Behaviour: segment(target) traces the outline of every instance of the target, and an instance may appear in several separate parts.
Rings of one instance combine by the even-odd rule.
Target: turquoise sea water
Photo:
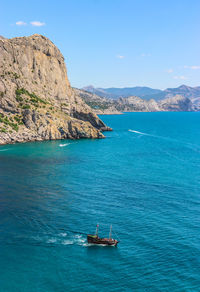
[[[108,291],[200,291],[200,113],[131,113],[118,116],[102,116],[102,119],[115,130],[104,134],[108,137],[102,140],[58,141],[0,146],[0,291]],[[69,230],[90,233],[95,231],[96,222],[100,224],[100,235],[108,236],[110,222],[121,240],[117,248],[111,247],[88,246],[84,234],[73,233]]]

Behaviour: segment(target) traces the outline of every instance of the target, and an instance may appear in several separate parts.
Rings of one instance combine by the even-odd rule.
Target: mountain
[[[121,97],[137,96],[143,99],[147,100],[154,99],[158,101],[163,99],[177,95],[181,95],[190,99],[195,103],[200,103],[200,86],[196,87],[192,87],[184,85],[179,86],[181,87],[175,88],[168,88],[164,90],[154,89],[147,87],[141,87],[119,88],[95,88],[92,86],[87,86],[82,89],[91,93],[96,94],[102,97],[108,98],[117,99]]]
[[[0,144],[40,140],[59,139],[63,139],[68,138],[72,139],[87,138],[103,138],[102,130],[110,130],[92,111],[90,107],[79,97],[71,86],[67,77],[67,70],[64,62],[64,58],[56,46],[47,38],[41,35],[36,34],[28,37],[19,37],[11,39],[1,39],[0,42],[0,136]]]
[[[91,93],[96,94],[102,97],[111,98],[116,99],[121,97],[136,96],[141,97],[145,99],[149,99],[149,96],[155,95],[159,93],[162,93],[162,91],[158,89],[154,89],[147,87],[137,87],[117,88],[96,88],[92,86],[88,86],[83,88],[82,89]]]
[[[164,99],[160,101],[158,101],[158,104],[161,110],[164,111],[192,111],[196,110],[192,102],[189,98],[177,94],[177,95],[167,98]]]
[[[92,107],[94,111],[98,114],[119,114],[123,112],[144,112],[167,111],[192,111],[197,110],[191,100],[186,97],[180,96],[182,95],[177,95],[160,100],[150,99],[152,100],[146,100],[141,98],[137,96],[122,97],[117,99],[105,98],[89,92],[82,90],[78,89],[74,89],[77,95],[79,95],[88,105]]]
[[[126,98],[121,98],[118,100],[117,109],[122,111],[125,112],[145,112],[166,111],[191,111],[193,110],[193,106],[191,101],[187,98],[180,95],[178,95],[159,101],[157,101],[153,99],[149,100],[145,100],[135,96],[130,97]]]
[[[169,88],[165,90],[165,97],[170,97],[176,94],[178,94],[188,98],[192,101],[194,106],[197,110],[200,109],[200,86],[194,87],[187,86],[185,85],[181,85],[180,87],[176,88]]]
[[[175,88],[168,88],[165,90],[164,91],[168,97],[171,96],[173,96],[177,94],[182,95],[182,96],[190,98],[190,99],[200,97],[200,86],[196,87],[192,87],[184,85],[179,86],[181,87]]]

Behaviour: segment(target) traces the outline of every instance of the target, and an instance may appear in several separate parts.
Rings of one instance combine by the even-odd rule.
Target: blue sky
[[[169,87],[176,87],[182,84],[193,86],[200,86],[200,0],[194,0],[123,0],[41,0],[30,0],[6,1],[2,0],[0,4],[1,13],[0,24],[0,35],[9,38],[19,36],[26,36],[36,33],[42,34],[50,38],[59,48],[64,55],[68,71],[68,76],[72,86],[81,87],[92,84],[97,87],[121,87],[144,86],[163,89]]]

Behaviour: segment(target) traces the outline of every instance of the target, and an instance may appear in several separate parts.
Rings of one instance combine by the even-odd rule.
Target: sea
[[[88,140],[65,140],[7,145],[0,146],[0,292],[94,291],[200,291],[200,112],[159,112],[157,113],[126,113],[122,115],[113,115],[101,116],[102,120],[109,126],[113,128],[113,132],[105,132],[106,139]],[[113,231],[112,237],[120,241],[117,247],[88,245],[86,235],[94,232],[99,223],[99,236],[108,237],[111,223]]]

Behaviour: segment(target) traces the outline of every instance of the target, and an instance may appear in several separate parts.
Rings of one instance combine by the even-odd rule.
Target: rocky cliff
[[[55,45],[47,38],[36,34],[28,37],[21,37],[10,39],[6,39],[0,38],[0,144],[40,140],[59,139],[63,139],[68,138],[72,139],[87,138],[100,138],[104,137],[101,131],[110,130],[92,111],[90,107],[81,99],[71,87],[67,77],[67,72],[63,56]]]

